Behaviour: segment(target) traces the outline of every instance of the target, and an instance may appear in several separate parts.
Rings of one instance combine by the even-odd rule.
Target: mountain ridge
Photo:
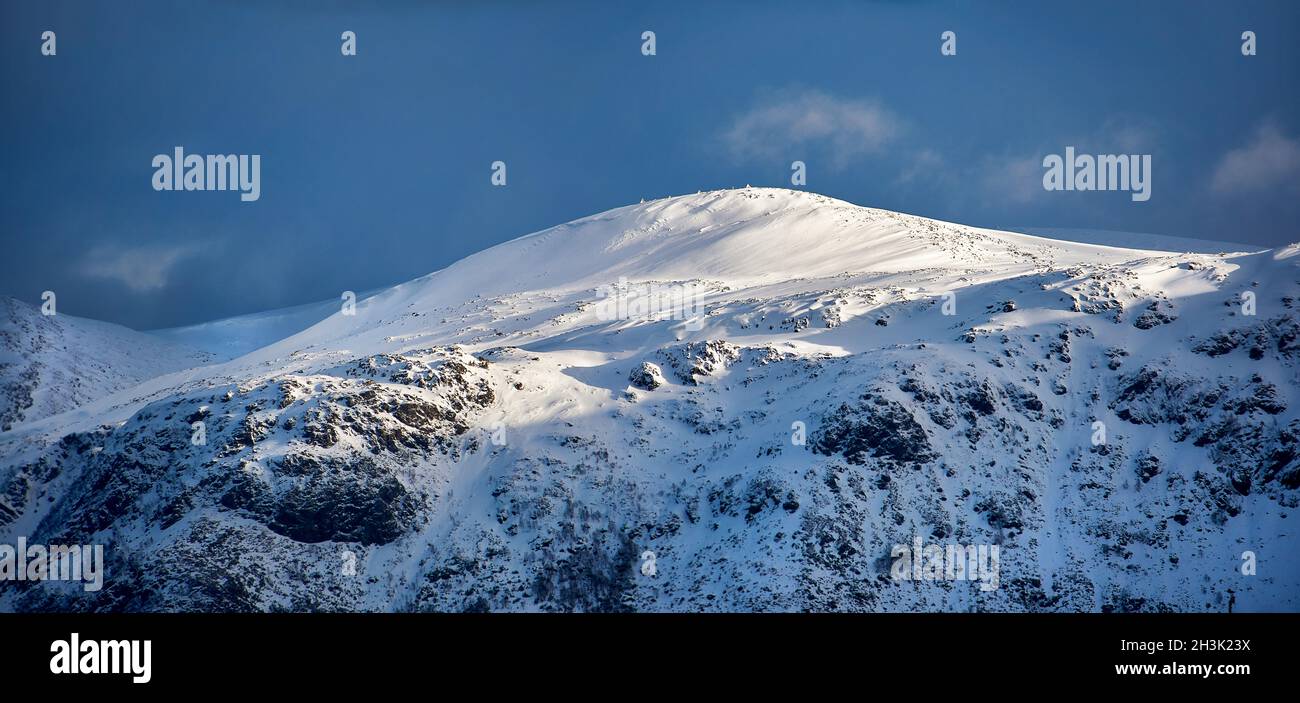
[[[336,313],[306,329],[232,360],[155,378],[70,412],[0,435],[0,539],[104,540],[122,578],[97,597],[46,587],[0,596],[0,609],[134,610],[1219,610],[1232,587],[1240,610],[1300,609],[1300,569],[1276,555],[1294,552],[1300,442],[1296,389],[1298,277],[1293,248],[1224,255],[1117,249],[972,228],[774,188],[687,195],[620,208],[518,238],[358,302],[354,316]],[[891,546],[923,542],[998,545],[1002,555],[1000,587],[987,592],[963,583],[890,579]],[[622,280],[701,292],[702,316],[611,319],[599,313],[600,292]],[[1237,570],[1247,550],[1260,556],[1258,577]],[[207,444],[190,443],[192,422],[206,422]],[[641,569],[647,551],[656,556],[654,576]]]

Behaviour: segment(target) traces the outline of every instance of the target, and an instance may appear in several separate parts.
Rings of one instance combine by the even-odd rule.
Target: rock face
[[[901,403],[868,392],[853,406],[844,403],[829,417],[825,419],[813,446],[815,452],[830,455],[841,454],[848,463],[860,465],[866,464],[869,458],[881,459],[894,465],[918,468],[937,456],[930,446],[926,432]],[[982,414],[992,414],[991,409]]]
[[[206,573],[223,570],[221,553],[197,548],[219,538],[249,563],[252,573],[229,573],[228,579],[263,578],[252,564],[267,556],[245,546],[282,552],[328,543],[330,551],[342,543],[362,549],[388,545],[417,531],[446,483],[446,469],[463,451],[458,439],[469,431],[472,417],[495,400],[485,361],[456,350],[436,349],[361,359],[314,376],[287,375],[255,385],[188,394],[147,405],[121,426],[95,433],[67,435],[58,450],[12,473],[9,486],[27,486],[61,476],[76,476],[28,538],[43,544],[88,544],[107,531],[164,534],[173,545],[159,550],[157,565],[120,551],[111,568],[149,571],[147,582],[158,588],[137,591],[111,607],[138,610],[171,609],[173,601],[202,609],[265,609],[274,605],[269,595],[290,596],[290,602],[313,598],[312,589],[277,583],[268,593],[245,593],[239,601],[193,602],[193,594],[168,587],[190,579],[171,571],[170,548],[183,548],[187,562],[174,565],[184,571],[198,560]],[[19,602],[33,608],[91,605],[77,601],[64,604],[46,589],[23,589]]]
[[[666,381],[659,366],[649,362],[641,362],[629,375],[629,381],[634,387],[649,391],[654,390],[664,385]]]
[[[1300,566],[1280,557],[1300,551],[1300,421],[1296,345],[1300,271],[1286,251],[1199,257],[1099,248],[959,227],[786,191],[749,189],[647,202],[517,240],[363,302],[354,317],[336,316],[271,347],[205,371],[145,381],[90,414],[69,413],[0,435],[0,543],[104,544],[107,575],[102,592],[87,592],[73,584],[27,582],[0,589],[2,610],[243,611],[295,610],[741,611],[762,610],[1220,611],[1233,588],[1237,610],[1300,610]],[[595,285],[634,273],[659,286],[684,285],[710,290],[701,330],[662,316],[609,320],[592,312]],[[896,578],[896,548],[925,544],[999,547],[997,584],[986,590],[969,580]],[[1243,314],[1241,291],[1253,290],[1259,315]],[[1240,570],[1248,552],[1260,558],[1254,576]]]

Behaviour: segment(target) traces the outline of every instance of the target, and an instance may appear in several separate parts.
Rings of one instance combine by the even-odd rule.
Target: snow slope
[[[12,298],[0,298],[0,431],[8,431],[20,423],[52,416],[164,373],[205,364],[212,359],[196,349],[158,340],[124,327],[62,314],[47,316],[34,307]]]
[[[212,361],[228,361],[302,331],[341,310],[341,300],[327,300],[301,305],[220,319],[187,326],[146,331],[147,335],[206,352]],[[356,300],[364,300],[379,291],[372,290],[356,293]]]
[[[107,541],[118,580],[96,596],[46,585],[0,596],[0,608],[138,610],[1223,610],[1231,588],[1239,611],[1300,609],[1295,510],[1300,482],[1296,299],[1300,292],[1295,249],[1246,253],[1177,253],[1100,246],[966,227],[789,190],[749,188],[664,199],[609,211],[507,242],[362,301],[352,317],[336,313],[293,335],[229,361],[164,375],[0,437],[0,543],[22,534],[41,541]],[[966,581],[902,581],[891,578],[891,549],[919,537],[927,544],[999,545],[999,587],[987,592]],[[608,319],[601,295],[620,282],[703,293],[703,313]],[[1257,575],[1239,571],[1246,551],[1258,557]],[[193,423],[206,423],[206,445],[191,443]]]
[[[243,315],[186,326],[148,331],[144,333],[168,341],[208,352],[214,360],[231,360],[303,330],[340,310],[340,301],[329,300],[257,313]]]
[[[1265,249],[1259,246],[1230,242],[1123,231],[1070,228],[1047,228],[1031,227],[1014,229],[1028,234],[1066,241],[1154,251],[1216,254],[1238,252],[1255,252]]]

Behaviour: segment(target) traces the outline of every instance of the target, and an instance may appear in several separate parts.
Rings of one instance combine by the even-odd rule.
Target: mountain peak
[[[230,361],[151,376],[60,414],[0,432],[0,533],[108,544],[118,574],[149,573],[149,588],[113,588],[114,597],[39,589],[0,591],[1,609],[259,610],[303,608],[353,610],[1052,610],[1219,609],[1228,587],[1243,611],[1297,608],[1300,567],[1283,562],[1265,579],[1242,579],[1222,565],[1258,543],[1285,554],[1300,550],[1294,507],[1300,499],[1296,250],[1230,254],[1180,253],[1107,247],[963,226],[783,189],[750,188],[672,197],[610,210],[498,245],[427,276],[379,292],[344,310],[333,300],[303,314],[332,314],[307,329]],[[144,347],[111,335],[57,339],[31,326],[4,335],[39,350],[34,363],[64,370],[43,386],[48,394],[73,394],[97,369],[123,377]],[[918,544],[997,545],[1002,571],[980,584],[896,580],[887,565],[897,546]],[[357,574],[319,567],[287,574],[282,564],[335,564],[350,553]],[[659,557],[653,581],[634,565],[648,551]],[[237,588],[195,590],[193,582],[235,578]],[[228,320],[206,331],[221,336],[245,329]],[[279,329],[279,315],[253,323]],[[82,350],[76,359],[50,349]]]

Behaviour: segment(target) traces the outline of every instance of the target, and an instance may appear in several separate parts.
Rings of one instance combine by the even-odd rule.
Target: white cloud
[[[1074,145],[1079,153],[1108,154],[1117,154],[1150,153],[1158,141],[1159,129],[1157,125],[1146,119],[1132,116],[1125,116],[1121,118],[1109,118],[1098,128],[1087,134],[1077,135],[1062,142],[1058,149],[1063,149],[1067,145]]]
[[[785,91],[772,96],[736,118],[722,138],[737,158],[776,158],[791,160],[808,158],[810,149],[828,157],[833,168],[842,169],[854,158],[878,150],[896,136],[902,126],[897,119],[877,103],[859,99],[843,99],[818,91]]]
[[[1300,141],[1284,136],[1275,124],[1265,123],[1257,129],[1251,142],[1244,147],[1227,152],[1218,165],[1213,176],[1211,186],[1214,191],[1224,193],[1264,190],[1282,183],[1295,184],[1300,174]]]
[[[1147,128],[1135,125],[1115,126],[1110,132],[1115,146],[1114,153],[1130,154],[1135,153],[1149,153],[1150,145],[1155,141]],[[1113,153],[1109,151],[1105,153]]]
[[[896,181],[902,184],[908,184],[918,180],[937,181],[943,181],[948,173],[948,167],[943,157],[932,149],[926,148],[915,153],[910,163],[906,164]]]
[[[100,246],[87,253],[80,266],[82,273],[90,277],[117,281],[135,292],[147,292],[160,289],[166,286],[171,271],[177,263],[196,252],[198,247],[191,245],[159,245],[135,247]]]
[[[1023,205],[1032,201],[1043,192],[1042,179],[1043,170],[1041,157],[1003,156],[1001,157],[985,157],[979,168],[979,178],[989,199],[986,204],[1000,205],[1004,200]]]

